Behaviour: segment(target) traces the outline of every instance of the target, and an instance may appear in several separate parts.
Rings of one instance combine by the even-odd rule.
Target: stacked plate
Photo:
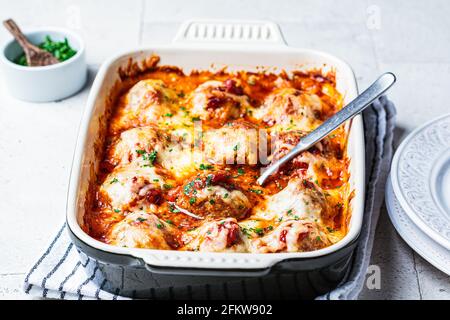
[[[437,268],[450,275],[450,113],[430,122],[412,132],[402,143],[397,150],[392,162],[391,171],[386,188],[386,202],[390,218],[398,232],[409,245],[418,253]]]

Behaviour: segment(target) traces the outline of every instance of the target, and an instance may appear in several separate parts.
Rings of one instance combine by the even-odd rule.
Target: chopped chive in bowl
[[[75,55],[77,51],[70,47],[70,46],[66,37],[63,41],[53,41],[50,36],[47,35],[45,38],[45,41],[39,44],[38,47],[50,53],[57,59],[61,62],[65,61],[69,59]],[[17,64],[24,66],[28,66],[26,59],[25,53],[20,54],[14,61]]]

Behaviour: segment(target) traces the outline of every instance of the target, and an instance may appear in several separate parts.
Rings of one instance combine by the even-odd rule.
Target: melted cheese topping
[[[348,161],[346,155],[346,131],[341,128],[309,150],[302,153],[284,166],[262,187],[255,182],[264,166],[283,156],[306,134],[319,125],[342,107],[342,97],[335,88],[334,74],[323,75],[320,71],[276,75],[263,73],[195,71],[187,75],[175,67],[154,66],[150,71],[124,82],[124,93],[115,102],[106,141],[102,170],[93,184],[94,196],[89,211],[85,216],[85,228],[90,234],[103,241],[119,246],[179,250],[222,252],[292,252],[317,250],[340,240],[346,234],[349,215]]]
[[[315,94],[305,93],[292,88],[283,88],[276,91],[265,99],[264,103],[261,107],[254,110],[253,115],[255,118],[271,124],[276,124],[275,129],[282,128],[291,125],[291,130],[294,129],[305,131],[310,131],[316,127],[321,123],[319,115],[322,111],[322,100]]]
[[[247,96],[233,93],[233,90],[227,89],[227,84],[220,81],[206,81],[195,89],[192,93],[188,102],[191,106],[190,112],[193,116],[197,116],[203,120],[211,120],[213,119],[223,121],[239,118],[246,108],[250,107]]]
[[[204,156],[207,162],[215,164],[248,164],[252,165],[257,164],[258,154],[258,133],[256,129],[252,128],[236,128],[227,126],[223,128],[210,130],[205,132],[203,137],[204,151]]]
[[[132,164],[116,168],[113,172],[109,174],[101,186],[99,192],[107,197],[111,206],[115,209],[123,210],[129,207],[134,201],[144,197],[148,191],[163,188],[165,182],[164,178],[157,174],[155,167],[141,166]]]
[[[171,237],[168,230],[172,227],[159,219],[156,215],[138,211],[130,214],[120,222],[115,225],[111,230],[108,236],[108,242],[114,245],[125,247],[149,248],[156,249],[171,249],[168,239]]]
[[[284,189],[277,193],[266,198],[266,201],[262,202],[262,206],[255,210],[255,216],[267,220],[275,220],[281,221],[289,219],[305,219],[313,221],[320,221],[322,212],[324,207],[324,202],[319,196],[317,191],[304,187],[302,181],[298,179],[292,179]]]
[[[183,250],[211,252],[246,252],[247,250],[246,243],[240,240],[242,237],[242,232],[236,220],[231,218],[223,220],[204,223],[201,227],[186,233],[183,240],[187,243]]]
[[[162,119],[165,115],[170,114],[176,110],[177,95],[173,90],[168,88],[162,80],[147,79],[140,81],[130,89],[124,98],[124,107],[119,111],[121,115],[119,119],[114,124],[115,128],[118,129],[128,128],[144,124],[149,124],[154,123]]]

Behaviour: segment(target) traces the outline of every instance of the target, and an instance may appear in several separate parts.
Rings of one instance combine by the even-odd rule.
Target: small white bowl
[[[84,44],[80,37],[69,30],[56,28],[42,28],[24,33],[31,43],[38,44],[44,42],[47,35],[54,41],[62,41],[67,38],[69,45],[78,52],[74,56],[67,60],[53,65],[37,67],[22,66],[12,62],[24,51],[14,39],[2,46],[0,54],[0,62],[5,82],[11,95],[19,99],[32,102],[45,102],[58,100],[66,98],[78,92],[85,84],[87,77],[87,67],[85,59],[85,51]]]

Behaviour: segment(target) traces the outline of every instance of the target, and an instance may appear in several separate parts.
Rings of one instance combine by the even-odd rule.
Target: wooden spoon
[[[23,49],[26,56],[28,66],[44,66],[59,63],[59,60],[55,58],[52,54],[30,43],[23,33],[21,31],[17,25],[11,18],[2,22],[6,28],[14,37]]]

